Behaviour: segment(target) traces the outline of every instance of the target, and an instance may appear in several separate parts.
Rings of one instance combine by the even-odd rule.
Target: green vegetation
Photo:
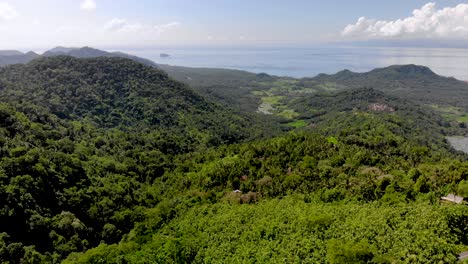
[[[0,69],[0,97],[3,102],[0,106],[0,196],[2,203],[0,213],[1,228],[0,259],[16,262],[26,258],[42,259],[47,262],[56,262],[72,252],[85,250],[103,241],[109,243],[118,241],[144,214],[144,208],[155,206],[161,199],[157,190],[151,188],[152,182],[174,168],[174,157],[183,153],[267,136],[279,131],[274,124],[267,123],[253,115],[241,117],[233,114],[227,109],[208,101],[185,86],[170,79],[163,72],[125,59],[105,58],[80,60],[69,57],[58,57],[38,60],[26,65],[16,65]]]
[[[289,123],[288,124],[288,125],[293,127],[296,128],[301,128],[307,126],[307,122],[304,120],[299,120]]]
[[[413,65],[397,65],[370,71],[366,73],[356,73],[346,70],[333,75],[321,74],[313,78],[294,79],[290,78],[270,76],[264,74],[256,75],[239,71],[208,69],[198,69],[184,68],[185,75],[181,75],[179,69],[168,66],[164,66],[171,76],[178,80],[189,84],[202,94],[216,93],[218,97],[213,100],[231,101],[231,105],[240,106],[251,111],[256,111],[261,102],[263,97],[281,96],[285,99],[276,107],[283,107],[283,110],[292,110],[294,105],[289,101],[296,98],[318,93],[327,94],[354,88],[370,87],[383,92],[405,98],[419,104],[429,105],[450,121],[467,122],[466,115],[468,108],[466,104],[468,100],[468,83],[451,78],[438,76],[426,67]],[[226,80],[226,84],[222,85],[218,82]],[[194,78],[187,79],[186,76],[194,76]],[[203,71],[203,75],[198,74]],[[237,82],[233,81],[235,77]]]
[[[459,123],[460,122],[468,123],[468,113],[466,113],[456,119]]]
[[[210,70],[182,68],[180,74],[190,73],[198,84],[194,89],[171,79],[161,70],[125,59],[113,58],[77,59],[59,56],[0,69],[0,263],[187,263],[218,262],[339,263],[455,263],[459,253],[468,247],[468,206],[440,203],[440,197],[449,193],[467,196],[468,156],[452,150],[444,137],[449,134],[464,134],[465,129],[441,116],[438,110],[370,88],[347,89],[327,82],[317,89],[310,80],[296,80],[221,70],[218,77],[209,75]],[[260,102],[274,104],[277,118],[254,113]],[[422,72],[413,70],[408,77]],[[354,73],[344,72],[347,79]]]
[[[462,123],[468,123],[468,113],[466,113],[464,109],[459,107],[447,106],[431,105],[431,109],[432,108],[437,111],[444,117],[448,120],[452,121],[456,121]]]
[[[191,154],[192,160],[181,157],[179,167],[159,180],[165,183],[167,195],[164,201],[154,208],[147,211],[146,219],[140,223],[118,244],[100,246],[83,254],[73,254],[68,258],[67,263],[105,262],[112,263],[119,259],[134,263],[143,263],[153,260],[157,262],[218,262],[224,260],[235,262],[276,261],[319,263],[368,262],[387,263],[404,261],[453,263],[467,239],[468,210],[466,206],[449,206],[439,204],[439,197],[449,190],[457,191],[468,173],[468,163],[463,162],[442,148],[430,148],[419,144],[416,139],[405,139],[399,124],[391,124],[378,114],[361,115],[345,114],[342,119],[332,124],[321,124],[324,130],[338,128],[343,132],[328,138],[309,132],[293,133],[270,140],[227,147],[205,153]],[[357,126],[348,131],[342,130],[351,123],[374,128],[362,130]],[[346,125],[342,121],[352,119]],[[242,193],[234,193],[237,188]]]
[[[468,110],[466,103],[468,96],[468,83],[451,78],[442,77],[437,75],[428,68],[423,66],[411,65],[397,65],[384,68],[376,69],[366,73],[356,73],[346,70],[333,75],[322,74],[314,78],[306,79],[307,81],[320,84],[328,84],[333,83],[338,86],[342,86],[348,88],[373,87],[390,94],[397,95],[424,104],[434,104],[446,107],[448,106],[459,107]]]
[[[298,116],[299,116],[299,114],[295,112],[296,111],[290,109],[286,109],[286,110],[281,111],[278,115],[286,119],[293,119]]]
[[[125,260],[131,263],[157,263],[171,261],[179,262],[242,263],[262,262],[315,263],[387,263],[408,261],[424,263],[454,263],[459,249],[455,243],[456,239],[449,226],[451,221],[458,216],[467,212],[466,206],[458,206],[449,208],[431,205],[424,202],[414,202],[391,207],[385,204],[377,203],[363,204],[352,202],[346,204],[317,202],[306,196],[289,196],[283,199],[273,199],[253,205],[220,203],[214,204],[201,204],[189,209],[180,217],[161,228],[157,234],[146,238],[144,243],[139,242],[141,238],[130,238],[116,245],[104,245],[82,254],[72,254],[65,263],[114,263]],[[150,227],[154,225],[153,221],[149,220],[144,224]]]
[[[267,97],[262,97],[262,101],[270,104],[275,105],[279,104],[282,99],[284,99],[284,96],[269,96]]]

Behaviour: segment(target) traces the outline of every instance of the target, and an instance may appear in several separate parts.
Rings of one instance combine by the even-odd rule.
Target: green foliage
[[[172,80],[163,72],[125,59],[103,58],[83,60],[60,56],[0,69],[0,261],[10,263],[57,263],[65,259],[65,263],[110,263],[265,262],[348,263],[371,262],[381,263],[412,262],[453,263],[460,249],[467,245],[468,212],[464,206],[439,205],[439,197],[450,190],[465,195],[468,167],[465,156],[452,151],[444,138],[446,133],[459,131],[430,109],[369,89],[360,89],[330,94],[329,92],[340,88],[327,83],[325,93],[313,93],[297,98],[281,94],[281,88],[288,87],[288,93],[298,93],[305,81],[282,79],[260,74],[233,83],[253,84],[244,88],[252,95],[268,96],[286,112],[292,109],[301,115],[292,125],[302,129],[270,138],[280,131],[279,119],[261,117],[211,102],[184,85]]]
[[[293,127],[296,128],[302,128],[307,126],[307,122],[304,120],[299,120],[292,122],[288,123],[288,125]]]
[[[345,70],[333,75],[321,74],[314,78],[305,79],[304,81],[313,84],[332,83],[339,87],[351,88],[374,87],[382,91],[405,98],[407,98],[413,101],[426,104],[436,104],[444,107],[453,106],[467,109],[466,102],[468,96],[466,83],[455,79],[439,76],[426,67],[414,65],[395,65],[389,67],[376,69],[366,73],[356,73]]]
[[[460,182],[458,186],[457,193],[462,196],[464,197],[468,197],[468,181],[464,180]]]
[[[467,215],[468,211],[462,206],[447,208],[422,202],[417,202],[396,206],[379,205],[378,203],[358,203],[352,202],[332,204],[319,202],[305,203],[301,196],[288,196],[282,199],[274,199],[262,202],[256,205],[245,205],[222,203],[198,205],[186,211],[166,225],[157,227],[150,239],[135,247],[135,238],[112,246],[99,246],[100,256],[115,255],[131,263],[164,262],[229,262],[233,263],[246,262],[331,263],[366,263],[370,262],[385,263],[413,261],[418,262],[453,263],[457,258],[457,241],[454,228],[449,226],[452,220],[448,217],[452,214]],[[97,249],[92,249],[78,258],[68,257],[69,263],[99,263],[90,259],[96,255]],[[146,226],[151,226],[152,218],[142,223]],[[125,248],[132,248],[125,252]]]
[[[1,90],[0,117],[0,232],[6,232],[8,256],[0,259],[16,262],[38,257],[50,261],[58,261],[72,252],[80,252],[95,246],[102,242],[111,244],[117,242],[132,229],[134,224],[145,216],[144,209],[158,204],[162,197],[160,188],[152,188],[152,182],[174,168],[174,155],[240,141],[275,133],[274,125],[262,127],[254,115],[242,116],[232,114],[228,109],[212,103],[195,93],[189,88],[172,80],[163,72],[125,59],[105,58],[81,60],[68,57],[57,57],[37,60],[26,65],[16,65],[0,69]]]
[[[373,254],[369,248],[369,245],[367,241],[351,242],[344,243],[336,239],[329,240],[328,249],[328,261],[333,264],[338,263],[370,263],[373,257]]]

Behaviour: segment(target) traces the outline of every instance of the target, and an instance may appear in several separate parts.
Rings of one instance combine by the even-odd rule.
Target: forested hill
[[[64,55],[79,58],[86,58],[109,57],[113,57],[124,58],[128,59],[144,64],[148,66],[156,66],[157,64],[150,60],[121,52],[109,52],[89,47],[75,48],[71,48],[57,47],[46,52],[42,55],[45,57],[62,56]]]
[[[293,78],[272,76],[265,74],[254,74],[240,71],[213,69],[201,69],[160,65],[158,67],[168,72],[171,77],[188,84],[202,94],[221,103],[233,106],[239,109],[250,111],[257,111],[261,106],[266,104],[273,107],[270,112],[276,115],[292,118],[288,101],[295,97],[303,97],[308,94],[319,93],[332,93],[338,91],[356,88],[371,87],[389,94],[408,99],[419,104],[429,105],[443,115],[449,121],[467,122],[468,83],[452,78],[437,75],[425,66],[411,65],[396,65],[378,69],[363,73],[357,73],[346,70],[331,75],[321,74],[315,77],[298,79]]]
[[[455,79],[439,77],[426,68],[415,66],[396,66],[361,74],[345,71],[333,76],[321,75],[312,79],[295,79],[227,70],[191,69],[174,67],[172,74],[198,85],[194,89],[173,79],[160,69],[125,58],[77,58],[59,55],[80,49],[57,48],[51,57],[44,56],[25,64],[11,65],[0,69],[0,262],[5,263],[244,263],[280,261],[293,263],[455,263],[459,253],[468,249],[468,206],[440,203],[440,197],[451,192],[468,198],[468,167],[467,156],[452,149],[445,139],[447,133],[463,134],[465,127],[442,116],[421,99],[413,100],[417,93],[433,94],[429,102],[457,103],[464,96],[450,98],[450,89],[445,87],[446,97],[436,94],[436,85],[460,85]],[[88,49],[81,56],[92,57],[100,52]],[[286,123],[292,132],[279,134]],[[262,104],[266,114],[254,113]]]
[[[436,148],[448,148],[448,146],[444,141],[444,137],[448,134],[462,134],[466,131],[455,124],[447,121],[434,110],[406,99],[395,96],[389,95],[381,91],[371,88],[360,88],[358,89],[349,89],[333,93],[317,94],[301,97],[291,101],[291,105],[296,112],[300,113],[299,118],[313,125],[319,125],[324,127],[331,133],[358,133],[358,131],[350,132],[344,132],[349,130],[353,130],[354,125],[352,119],[357,117],[348,118],[349,113],[354,113],[355,116],[365,113],[376,115],[390,123],[396,123],[399,127],[399,131],[392,130],[392,132],[397,133],[401,136],[412,141],[418,142],[422,145],[429,146]],[[357,130],[365,130],[362,127]]]
[[[29,52],[25,53],[12,51],[13,52],[1,52],[0,55],[0,66],[4,66],[14,64],[23,63],[27,63],[34,59],[38,58],[40,55],[34,52]]]
[[[109,243],[116,242],[134,226],[144,215],[144,208],[158,204],[161,198],[159,191],[151,187],[155,180],[175,168],[174,158],[178,155],[274,134],[278,126],[254,115],[240,116],[233,114],[231,110],[209,101],[183,84],[173,80],[160,70],[123,58],[97,58],[81,59],[65,56],[41,58],[24,65],[13,65],[0,69],[0,262],[17,263],[58,262],[72,252],[82,251],[96,246],[102,241]]]
[[[370,89],[358,89],[329,94],[319,94],[298,103],[305,107],[322,109],[323,113],[314,125],[273,139],[228,146],[179,156],[176,168],[155,181],[153,186],[163,198],[157,206],[147,210],[145,218],[134,226],[133,230],[118,243],[101,245],[84,253],[72,253],[64,263],[114,263],[120,261],[131,263],[203,263],[207,262],[252,263],[268,263],[275,259],[290,263],[456,263],[458,254],[468,245],[468,206],[440,203],[440,197],[450,192],[468,196],[468,164],[465,156],[453,153],[444,141],[442,128],[435,113],[409,101],[387,96],[383,92]]]
[[[437,75],[428,68],[424,66],[412,65],[395,65],[384,68],[375,69],[369,72],[363,73],[357,73],[345,70],[332,75],[321,74],[314,78],[305,79],[319,83],[331,83],[335,84],[340,88],[348,87],[349,88],[356,88],[365,86],[372,87],[393,94],[408,98],[419,102],[432,104],[455,105],[466,109],[466,102],[468,98],[468,83],[452,78]]]
[[[417,102],[445,107],[455,107],[458,109],[441,109],[450,115],[455,116],[463,115],[467,107],[464,102],[468,101],[468,83],[437,75],[427,67],[415,65],[396,65],[373,70],[365,73],[357,73],[346,70],[331,75],[321,74],[315,77],[298,79],[284,77],[270,76],[266,74],[255,74],[243,71],[224,69],[202,69],[158,64],[150,60],[120,52],[109,52],[89,47],[75,48],[58,47],[45,52],[41,57],[49,57],[66,55],[78,58],[114,57],[126,58],[150,66],[159,68],[167,72],[172,78],[190,85],[201,94],[220,103],[231,106],[241,110],[252,112],[261,104],[261,99],[252,92],[276,86],[280,83],[283,89],[303,90],[312,89],[319,90],[324,88],[333,90],[350,88],[371,87],[396,95],[409,98]],[[23,64],[41,56],[32,52],[26,54],[6,52],[5,54],[0,54],[0,65]]]
[[[36,59],[25,65],[11,65],[0,70],[0,263],[158,263],[267,262],[273,258],[287,262],[332,263],[393,263],[403,261],[453,263],[467,244],[468,207],[440,205],[439,197],[450,192],[468,196],[468,164],[465,156],[452,150],[444,139],[446,131],[453,128],[436,113],[426,107],[368,88],[334,91],[323,88],[312,90],[281,89],[280,85],[300,85],[300,80],[280,79],[261,74],[253,77],[258,89],[254,95],[278,104],[278,109],[300,119],[301,129],[271,138],[279,129],[279,124],[262,118],[260,114],[238,115],[230,108],[212,102],[160,70],[128,59],[103,57],[82,59],[64,56]]]
[[[88,118],[101,127],[110,127],[134,125],[158,126],[168,127],[176,123],[181,116],[189,114],[200,114],[200,111],[214,112],[220,110],[187,87],[180,83],[173,81],[163,72],[129,60],[117,58],[77,59],[70,57],[62,56],[58,57],[38,59],[26,65],[17,65],[0,69],[1,96],[4,101],[38,105],[48,109],[54,114],[61,118],[74,120]]]
[[[186,151],[200,145],[211,146],[236,142],[274,131],[274,124],[269,125],[252,115],[243,117],[232,114],[230,110],[208,101],[183,84],[173,80],[160,70],[123,58],[103,58],[80,59],[64,56],[42,58],[25,65],[14,65],[0,69],[0,101],[14,105],[19,111],[34,112],[40,108],[64,120],[85,122],[100,128],[117,128],[136,131],[140,133],[157,133],[167,141],[173,141],[176,146],[170,152]]]
[[[157,66],[153,61],[143,58],[120,52],[109,52],[89,47],[75,48],[60,47],[56,47],[43,53],[44,54],[40,55],[32,51],[25,53],[18,51],[0,51],[0,66],[6,66],[14,64],[24,64],[29,62],[37,58],[41,57],[64,56],[62,55],[72,56],[78,58],[85,58],[108,57],[114,57],[125,58],[133,60],[144,64],[150,66]]]

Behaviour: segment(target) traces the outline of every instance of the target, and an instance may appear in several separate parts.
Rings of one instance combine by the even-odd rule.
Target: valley
[[[411,65],[393,66],[359,74],[348,71],[300,79],[220,69],[201,69],[152,64],[128,55],[112,55],[90,48],[69,50],[62,47],[55,56],[43,56],[29,62],[0,67],[0,229],[0,260],[10,263],[235,263],[268,262],[274,259],[294,263],[456,263],[459,254],[468,248],[468,206],[442,203],[440,197],[452,193],[468,198],[468,155],[453,148],[451,136],[468,134],[465,117],[468,85],[461,81],[436,75],[426,67]]]
[[[251,264],[288,263],[313,264],[468,264],[468,3],[464,1],[379,1],[157,0],[124,1],[84,0],[62,1],[0,0],[0,220],[0,264]]]

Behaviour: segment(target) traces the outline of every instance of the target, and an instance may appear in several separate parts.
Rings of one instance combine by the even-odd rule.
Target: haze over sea
[[[442,48],[359,47],[316,47],[312,48],[162,48],[131,50],[125,51],[135,55],[147,58],[161,64],[167,64],[180,66],[237,69],[258,73],[263,72],[274,75],[297,77],[312,77],[320,73],[332,74],[345,69],[357,72],[364,72],[376,68],[399,64],[414,64],[428,66],[438,74],[463,80],[468,80],[468,49]],[[171,57],[161,58],[160,53],[167,53]]]

